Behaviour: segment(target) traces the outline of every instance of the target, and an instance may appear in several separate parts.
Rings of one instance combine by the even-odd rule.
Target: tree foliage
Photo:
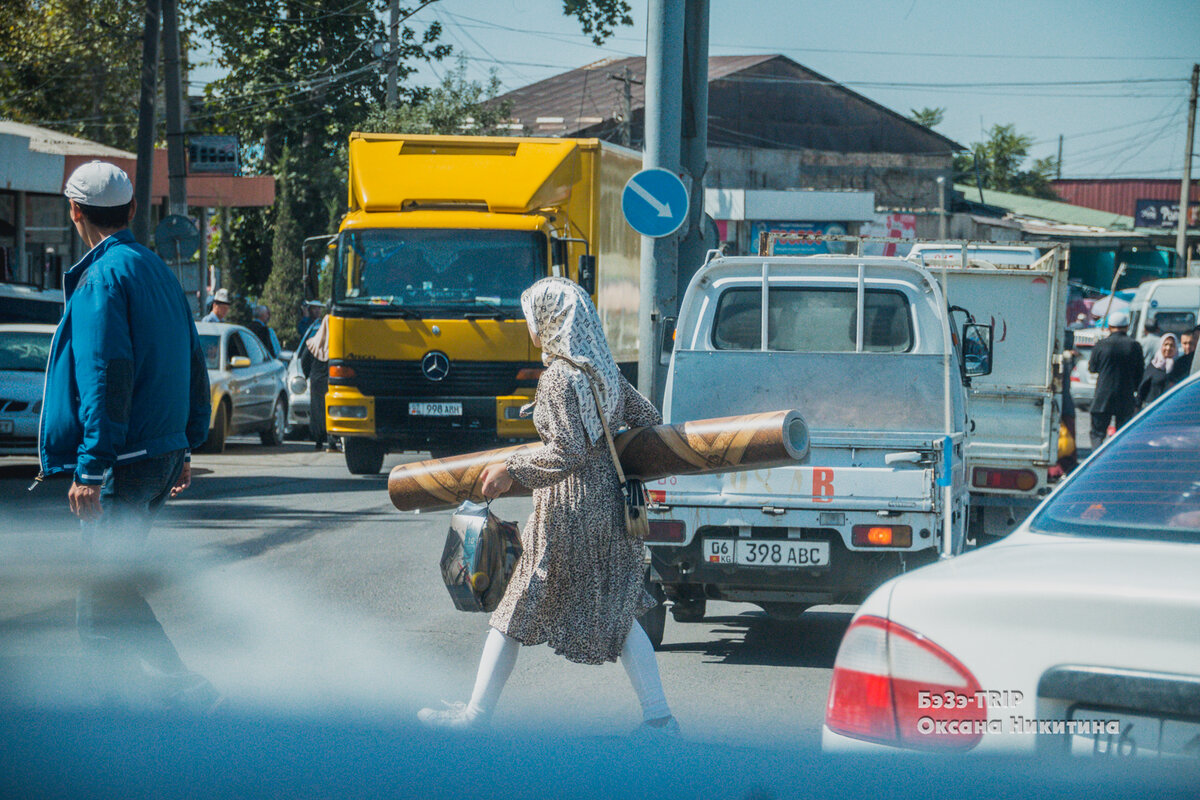
[[[460,58],[456,68],[448,70],[440,85],[417,96],[415,100],[399,104],[394,109],[378,108],[367,116],[359,129],[366,132],[389,133],[489,135],[502,133],[502,125],[508,121],[512,104],[490,102],[499,94],[500,84],[494,70],[487,85],[468,80],[466,76],[467,60]]]
[[[0,28],[0,117],[38,125],[130,150],[135,149],[145,0],[4,0]]]
[[[910,109],[909,119],[927,128],[931,129],[944,122],[945,108],[941,107],[926,107],[919,109]]]
[[[274,224],[272,234],[271,271],[263,291],[262,302],[269,307],[271,314],[271,323],[285,348],[292,348],[298,340],[297,326],[300,305],[304,299],[302,253],[304,236],[293,215],[292,186],[296,177],[286,172],[278,176]]]
[[[974,184],[978,181],[984,188],[1049,199],[1058,199],[1049,182],[1057,170],[1057,160],[1052,157],[1035,159],[1029,169],[1022,169],[1028,157],[1028,151],[1033,142],[1030,136],[1017,133],[1013,124],[997,125],[989,129],[987,141],[972,143],[970,153],[959,154],[954,157],[955,182]]]
[[[563,0],[563,11],[565,15],[574,16],[578,19],[585,34],[590,34],[595,45],[602,45],[614,32],[616,27],[633,25],[633,21],[630,15],[631,7],[625,0]]]

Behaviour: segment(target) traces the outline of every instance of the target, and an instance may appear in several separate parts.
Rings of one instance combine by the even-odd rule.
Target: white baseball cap
[[[78,167],[67,181],[63,192],[66,197],[82,205],[97,207],[114,207],[128,204],[133,198],[133,186],[128,176],[123,170],[111,163],[95,160]]]
[[[1107,320],[1107,326],[1111,328],[1124,328],[1129,326],[1130,322],[1130,318],[1129,314],[1123,311],[1116,311],[1108,315]]]

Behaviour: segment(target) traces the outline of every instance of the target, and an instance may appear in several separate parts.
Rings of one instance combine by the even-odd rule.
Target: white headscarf
[[[1152,360],[1152,365],[1157,368],[1165,372],[1170,372],[1174,364],[1175,358],[1168,358],[1163,354],[1164,345],[1168,339],[1175,341],[1176,354],[1179,355],[1179,342],[1173,333],[1167,333],[1162,338],[1159,343],[1157,351]]]
[[[598,314],[590,298],[578,284],[564,278],[550,277],[538,281],[522,294],[521,303],[525,317],[541,341],[543,362],[548,365],[559,356],[583,367],[589,367],[597,382],[605,419],[610,425],[616,414],[620,400],[620,373],[606,340]],[[573,381],[583,417],[584,426],[592,444],[604,434],[588,380]]]

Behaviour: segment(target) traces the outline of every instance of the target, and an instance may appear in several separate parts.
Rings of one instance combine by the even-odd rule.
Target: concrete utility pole
[[[692,277],[703,263],[708,250],[716,245],[715,237],[706,236],[711,232],[706,226],[704,177],[707,171],[709,0],[686,0],[685,13],[681,165],[683,173],[691,178],[688,222],[683,227],[679,246],[676,301],[671,316],[677,316],[680,304]]]
[[[643,81],[633,79],[630,67],[626,66],[621,75],[610,74],[610,78],[624,83],[622,119],[619,129],[620,133],[621,145],[631,147],[632,103],[632,85],[643,85]]]
[[[134,196],[136,203],[135,215],[132,223],[132,233],[138,242],[148,245],[150,233],[150,201],[153,171],[153,151],[155,127],[155,100],[157,92],[157,76],[160,16],[161,12],[160,0],[145,0],[145,14],[137,142],[137,165]]]
[[[388,34],[388,52],[386,56],[388,66],[386,92],[386,107],[392,110],[398,103],[398,53],[400,13],[399,0],[390,0],[390,20]]]
[[[645,85],[646,89],[644,168],[659,167],[678,174],[680,170],[683,51],[684,41],[685,3],[680,0],[649,0],[647,32]],[[660,238],[643,237],[641,249],[638,382],[640,391],[661,408],[666,374],[660,364],[662,318],[675,314],[677,308],[678,240],[672,235]]]
[[[1061,179],[1062,175],[1063,145],[1064,137],[1061,133],[1058,138],[1058,147],[1056,163],[1056,179]]]
[[[166,111],[169,189],[169,214],[187,216],[188,210],[186,181],[187,177],[187,164],[184,139],[183,94],[180,65],[180,46],[178,26],[177,0],[161,0],[163,22],[162,40],[165,86],[164,94]]]
[[[1200,262],[1194,262],[1189,266],[1188,257],[1187,235],[1191,179],[1191,166],[1193,155],[1194,134],[1197,105],[1197,93],[1200,82],[1200,64],[1194,64],[1191,77],[1188,121],[1185,148],[1185,154],[1181,184],[1178,222],[1176,242],[1176,251],[1188,277],[1200,277]]]

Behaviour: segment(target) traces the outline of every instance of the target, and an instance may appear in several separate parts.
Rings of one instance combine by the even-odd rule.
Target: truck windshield
[[[1165,397],[1134,422],[1066,484],[1031,521],[1031,527],[1037,531],[1092,536],[1200,541],[1200,419],[1195,410],[1200,401],[1200,382],[1193,381]]]
[[[340,237],[334,285],[334,302],[346,306],[402,307],[416,310],[487,311],[506,310],[519,314],[521,291],[546,274],[546,238],[539,232],[469,229],[366,229],[348,231]]]
[[[767,346],[769,350],[808,352],[855,352],[857,340],[857,292],[853,289],[780,288],[772,287],[769,293]],[[864,293],[863,352],[907,352],[913,345],[913,333],[908,301],[901,292],[868,288]],[[713,347],[723,350],[758,350],[761,344],[761,315],[762,293],[760,288],[734,288],[723,292],[718,303],[713,330]]]

